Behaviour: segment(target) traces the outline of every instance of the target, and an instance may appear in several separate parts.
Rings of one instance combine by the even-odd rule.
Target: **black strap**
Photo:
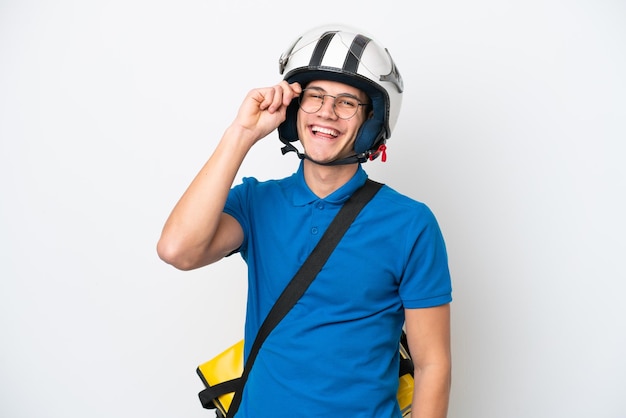
[[[235,393],[227,414],[228,418],[234,417],[238,409],[242,398],[243,388],[261,345],[274,328],[289,311],[296,302],[305,292],[332,252],[360,211],[379,190],[383,184],[367,179],[365,184],[356,191],[346,202],[335,217],[323,236],[305,262],[284,290],[272,308],[259,330],[247,359],[241,379],[238,383],[239,388]]]
[[[242,385],[241,378],[237,378],[230,380],[206,387],[206,388],[199,392],[199,398],[202,405],[205,409],[215,409],[216,405],[212,402],[218,398],[218,397],[228,393],[236,392],[242,389]],[[200,377],[204,379],[201,373],[199,373]]]

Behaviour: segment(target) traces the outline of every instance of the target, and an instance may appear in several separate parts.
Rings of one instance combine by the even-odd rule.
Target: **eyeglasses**
[[[304,112],[310,114],[318,112],[322,107],[324,103],[325,97],[330,97],[334,99],[333,108],[334,112],[338,118],[345,119],[349,119],[353,117],[361,106],[368,106],[370,103],[362,103],[354,96],[347,94],[342,94],[335,96],[327,94],[323,94],[323,92],[317,89],[304,89],[299,97],[299,106]]]

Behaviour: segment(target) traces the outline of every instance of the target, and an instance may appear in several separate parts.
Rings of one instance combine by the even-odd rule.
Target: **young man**
[[[250,90],[232,124],[226,130],[213,154],[182,196],[166,222],[157,249],[161,259],[183,270],[200,268],[238,251],[248,264],[249,278],[245,341],[252,343],[261,324],[283,289],[308,256],[346,199],[367,180],[362,163],[385,155],[385,143],[392,131],[399,112],[403,82],[389,53],[371,38],[344,26],[310,30],[289,47],[279,60],[284,80],[275,86]],[[451,287],[444,241],[434,216],[426,206],[383,186],[357,217],[307,291],[264,342],[247,381],[236,417],[307,417],[394,418],[403,416],[396,399],[398,379],[398,340],[404,324],[415,367],[414,418],[444,418],[447,413],[451,377],[450,316]],[[298,171],[288,178],[264,182],[246,177],[241,185],[232,186],[239,167],[253,145],[277,129],[286,151],[295,151],[301,159]],[[302,152],[292,144],[299,140]],[[244,350],[247,357],[251,343]]]

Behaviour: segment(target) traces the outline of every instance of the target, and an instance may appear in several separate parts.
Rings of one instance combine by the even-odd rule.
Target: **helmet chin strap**
[[[365,162],[369,157],[370,153],[368,152],[363,153],[359,154],[354,154],[350,156],[328,162],[320,162],[313,159],[304,153],[301,153],[293,144],[286,142],[284,147],[280,149],[283,155],[289,152],[295,152],[299,159],[306,159],[316,164],[326,166],[342,165],[360,163]]]

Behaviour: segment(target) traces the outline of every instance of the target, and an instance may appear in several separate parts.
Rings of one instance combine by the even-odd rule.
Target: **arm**
[[[405,325],[409,348],[415,367],[414,376],[415,384],[412,407],[412,418],[445,418],[447,414],[449,399],[451,380],[450,320],[450,304],[430,308],[405,310]]]
[[[193,180],[168,217],[157,245],[157,253],[162,260],[182,270],[189,270],[201,267],[219,260],[240,246],[243,239],[243,232],[236,219],[222,212],[224,207],[228,194],[238,170],[248,152],[254,144],[274,130],[285,120],[287,105],[301,93],[300,84],[289,84],[284,81],[272,87],[252,90],[245,98],[233,123],[227,128],[212,155]]]

